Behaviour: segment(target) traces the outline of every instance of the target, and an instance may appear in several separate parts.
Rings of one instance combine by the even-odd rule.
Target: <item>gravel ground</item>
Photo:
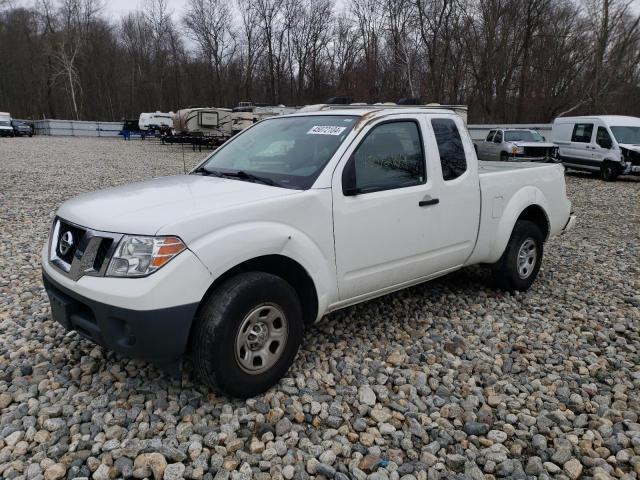
[[[640,182],[630,179],[608,184],[586,175],[568,175],[568,191],[580,220],[574,231],[547,244],[541,275],[529,293],[510,295],[486,287],[486,272],[477,267],[339,312],[310,331],[289,375],[266,394],[246,401],[230,400],[202,390],[188,369],[181,379],[172,379],[147,364],[116,357],[52,322],[41,281],[39,253],[56,207],[65,199],[81,192],[182,171],[181,150],[149,142],[35,137],[0,141],[0,477],[9,479],[112,478],[196,479],[305,478],[369,479],[504,478],[639,478],[640,468]],[[188,152],[184,157],[190,166],[205,154]]]

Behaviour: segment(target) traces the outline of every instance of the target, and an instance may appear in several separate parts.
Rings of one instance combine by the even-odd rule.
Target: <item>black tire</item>
[[[210,388],[217,389],[231,396],[245,398],[256,395],[275,385],[291,366],[302,340],[304,324],[300,301],[294,289],[282,278],[264,272],[249,272],[239,274],[226,281],[206,298],[198,313],[192,333],[191,352],[196,373]],[[282,349],[275,363],[263,372],[257,373],[248,373],[242,365],[236,352],[236,344],[241,326],[245,324],[251,313],[259,310],[262,305],[266,308],[277,307],[285,316],[280,321],[287,333]],[[272,343],[265,348],[271,349]],[[267,340],[273,342],[278,340]]]
[[[524,291],[530,288],[537,276],[542,262],[544,237],[540,229],[535,223],[525,220],[518,220],[515,225],[505,251],[499,261],[492,266],[492,275],[496,286],[501,289],[509,291]],[[519,256],[521,248],[525,248],[525,243],[529,253],[522,258],[528,261],[522,265],[522,270],[519,269]],[[535,256],[532,261],[528,255],[532,254],[530,242],[533,242],[533,247],[535,251]]]
[[[600,170],[600,178],[605,181],[615,181],[620,174],[620,170],[618,166],[611,162],[604,162]]]
[[[500,160],[503,161],[509,161],[509,156],[507,152],[501,152],[500,156]]]

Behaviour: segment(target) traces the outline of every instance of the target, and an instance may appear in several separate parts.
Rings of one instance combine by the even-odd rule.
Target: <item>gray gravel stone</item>
[[[636,478],[640,473],[640,374],[637,368],[640,349],[640,230],[635,213],[640,202],[638,178],[605,183],[586,175],[567,175],[567,190],[579,219],[575,230],[546,242],[542,272],[531,290],[523,293],[499,292],[488,286],[486,268],[468,268],[434,281],[334,313],[311,330],[285,378],[266,393],[247,400],[230,399],[204,390],[187,365],[181,378],[172,378],[150,364],[120,357],[53,323],[41,279],[40,250],[46,240],[56,207],[71,196],[128,182],[182,172],[182,149],[147,140],[125,142],[114,139],[37,137],[0,140],[0,337],[0,478],[24,480],[56,480],[64,478],[186,478],[194,480],[261,478],[308,479],[315,474],[337,478],[405,480],[506,478]],[[184,149],[188,168],[207,154]]]

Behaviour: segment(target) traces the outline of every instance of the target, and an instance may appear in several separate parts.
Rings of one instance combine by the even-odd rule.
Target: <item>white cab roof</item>
[[[455,115],[454,111],[447,109],[439,108],[417,107],[400,107],[394,108],[378,106],[373,106],[369,108],[337,108],[315,111],[308,111],[284,115],[288,117],[303,116],[321,116],[325,115],[329,116],[342,115],[357,116],[361,117],[366,115],[367,117],[374,118],[380,117],[392,114],[448,114]]]
[[[591,115],[589,116],[561,117],[555,119],[553,123],[571,123],[579,121],[599,120],[603,122],[607,125],[614,125],[623,126],[627,125],[632,126],[640,125],[640,118],[631,116],[611,115]]]

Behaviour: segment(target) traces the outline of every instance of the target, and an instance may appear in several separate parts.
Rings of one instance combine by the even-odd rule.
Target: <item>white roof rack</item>
[[[431,110],[436,109],[450,110],[462,117],[465,124],[467,123],[468,106],[464,105],[443,105],[435,103],[431,104],[413,105],[401,105],[390,103],[376,104],[351,103],[353,104],[322,104],[308,105],[297,111],[302,113],[309,112],[332,110],[361,110],[402,109],[427,109]]]

